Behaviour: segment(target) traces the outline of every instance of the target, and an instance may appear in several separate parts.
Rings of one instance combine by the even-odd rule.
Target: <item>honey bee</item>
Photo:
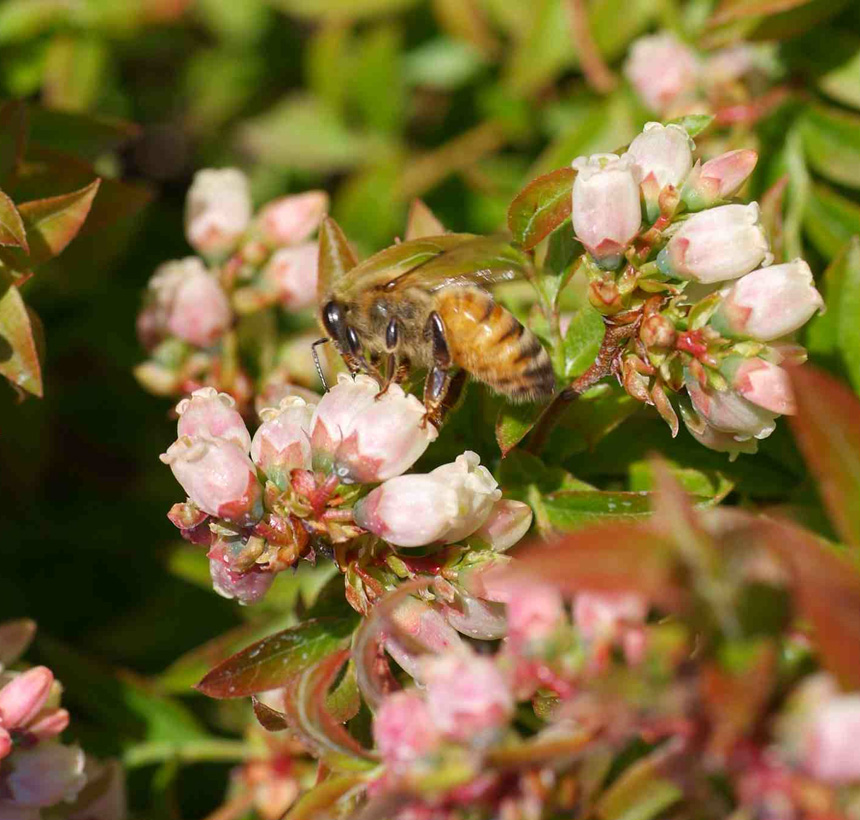
[[[321,295],[319,322],[351,371],[369,373],[382,381],[382,390],[405,379],[413,367],[428,369],[423,395],[427,420],[439,427],[446,411],[455,404],[468,376],[516,402],[536,400],[551,395],[556,385],[549,355],[535,335],[493,299],[488,287],[523,277],[528,261],[505,240],[464,234],[448,234],[406,241],[380,252],[341,274]],[[379,364],[384,364],[385,376],[382,380]]]

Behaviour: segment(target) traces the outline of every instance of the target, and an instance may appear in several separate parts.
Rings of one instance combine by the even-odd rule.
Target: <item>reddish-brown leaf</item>
[[[850,389],[834,378],[809,366],[789,370],[797,406],[797,414],[790,419],[792,429],[806,460],[817,479],[824,499],[834,524],[843,539],[854,546],[860,547],[860,402]]]
[[[40,397],[43,395],[42,373],[36,336],[31,316],[21,296],[19,289],[6,274],[0,284],[0,355],[0,373],[21,389]]]
[[[535,246],[568,218],[572,211],[572,190],[576,172],[571,168],[565,167],[536,178],[521,191],[511,203],[508,212],[508,227],[515,241],[527,250]]]
[[[446,230],[442,224],[424,202],[417,198],[412,201],[409,211],[406,230],[404,239],[405,241],[444,234]]]
[[[4,192],[0,191],[0,245],[17,247],[22,248],[25,252],[29,250],[24,226],[21,216],[12,200]]]

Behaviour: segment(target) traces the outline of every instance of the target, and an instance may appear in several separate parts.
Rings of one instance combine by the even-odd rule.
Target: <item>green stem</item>
[[[158,741],[139,744],[127,750],[123,757],[124,766],[134,768],[163,762],[167,760],[176,760],[187,763],[204,762],[237,762],[247,760],[254,756],[255,752],[252,746],[243,741],[219,739],[205,739],[201,740],[174,742],[170,741]]]

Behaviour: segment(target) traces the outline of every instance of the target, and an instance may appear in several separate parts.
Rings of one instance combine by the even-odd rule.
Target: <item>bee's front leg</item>
[[[397,350],[399,337],[399,330],[396,318],[391,320],[387,327],[385,337],[385,343],[387,355],[387,359],[385,379],[381,389],[376,398],[378,399],[386,393],[392,383],[399,383],[398,377],[400,370],[398,362]]]
[[[451,381],[451,358],[445,335],[445,326],[439,314],[434,311],[430,314],[425,331],[432,345],[432,355],[434,363],[429,370],[425,384],[424,393],[425,416],[424,423],[431,422],[437,427],[441,426],[445,408],[445,402]]]

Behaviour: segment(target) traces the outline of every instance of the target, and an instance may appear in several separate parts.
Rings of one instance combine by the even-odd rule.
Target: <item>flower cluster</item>
[[[740,43],[705,54],[700,54],[670,33],[662,32],[639,38],[631,48],[625,67],[625,73],[640,100],[648,110],[666,119],[692,113],[705,113],[722,110],[737,110],[768,82],[774,72],[767,49],[748,43]]]
[[[676,434],[679,415],[668,395],[686,391],[688,398],[676,401],[682,418],[693,435],[708,447],[733,454],[755,451],[756,441],[771,434],[778,416],[794,410],[788,380],[781,365],[803,361],[804,351],[790,339],[824,304],[804,260],[774,265],[757,203],[745,205],[728,202],[750,175],[758,159],[752,150],[735,150],[702,163],[693,161],[694,144],[682,126],[649,123],[623,155],[603,154],[575,159],[572,223],[577,237],[588,251],[583,264],[590,281],[590,301],[627,339],[617,351],[617,366],[624,387],[634,398],[655,406]]]
[[[61,687],[48,667],[39,666],[15,672],[9,668],[27,648],[35,632],[35,624],[27,619],[0,623],[0,817],[10,820],[40,820],[41,810],[51,807],[67,820],[123,820],[125,813],[123,775],[117,767],[87,759],[79,746],[61,744],[59,737],[69,724],[69,713],[60,707]],[[103,780],[98,791],[108,799],[96,801],[91,795],[85,802],[81,793],[86,785]]]
[[[301,313],[315,304],[317,279],[317,247],[313,237],[328,206],[328,196],[320,190],[282,197],[266,204],[254,215],[248,180],[239,169],[227,169],[198,171],[186,198],[186,239],[199,255],[161,264],[149,282],[145,304],[137,323],[138,337],[151,357],[136,369],[137,378],[149,391],[166,396],[187,394],[202,385],[213,385],[232,394],[244,406],[250,400],[252,391],[249,377],[238,358],[232,331],[241,316],[270,308]],[[276,377],[282,383],[308,387],[315,384],[316,375],[306,369],[290,367],[291,355],[279,356]]]
[[[406,474],[439,433],[426,419],[423,404],[394,384],[382,393],[374,378],[341,375],[336,385],[314,405],[295,395],[282,399],[277,407],[264,409],[253,439],[231,397],[210,387],[199,389],[178,405],[178,438],[161,457],[188,495],[187,502],[175,505],[168,516],[190,542],[207,545],[213,585],[220,594],[250,604],[263,596],[278,573],[302,558],[314,559],[317,550],[340,545],[344,556],[369,533],[398,548],[454,544],[473,535],[496,549],[506,549],[523,535],[531,523],[531,512],[524,503],[503,500],[494,478],[471,451],[427,474]]]

